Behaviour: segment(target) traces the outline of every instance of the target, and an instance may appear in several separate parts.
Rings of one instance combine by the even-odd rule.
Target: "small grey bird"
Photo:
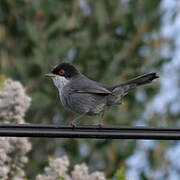
[[[70,110],[80,114],[80,115],[71,122],[71,125],[74,126],[76,125],[76,121],[81,117],[85,115],[96,115],[101,114],[102,117],[100,118],[99,125],[102,126],[102,121],[104,114],[104,112],[111,108],[112,106],[121,104],[121,100],[130,90],[135,88],[138,86],[150,83],[159,76],[155,73],[151,73],[140,76],[121,84],[111,87],[106,86],[98,82],[89,79],[78,71],[72,64],[66,63],[62,63],[53,68],[50,73],[44,76],[51,77],[55,85],[58,89],[60,98],[63,105]]]

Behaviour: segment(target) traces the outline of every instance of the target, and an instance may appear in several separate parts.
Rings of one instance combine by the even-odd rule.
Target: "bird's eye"
[[[64,75],[65,73],[66,72],[62,69],[59,71],[59,75]]]

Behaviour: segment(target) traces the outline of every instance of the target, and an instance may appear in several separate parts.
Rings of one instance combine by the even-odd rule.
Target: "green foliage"
[[[3,84],[5,80],[5,75],[0,75],[0,84]]]
[[[3,88],[3,86],[5,79],[5,75],[0,75],[0,92]],[[1,99],[1,95],[0,97]]]
[[[64,180],[64,177],[59,177],[59,180]]]
[[[124,168],[121,168],[117,170],[115,174],[115,176],[116,180],[126,180],[126,176],[124,172]]]

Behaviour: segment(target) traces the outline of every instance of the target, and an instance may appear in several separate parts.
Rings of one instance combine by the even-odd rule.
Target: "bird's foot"
[[[77,125],[75,120],[74,120],[73,121],[72,120],[70,124],[74,129]]]
[[[84,112],[84,113],[80,115],[73,120],[72,121],[70,124],[72,126],[73,126],[74,129],[77,125],[77,121],[79,125],[79,119],[83,116],[87,114],[89,112]]]
[[[98,128],[102,128],[103,125],[102,120],[100,120],[98,126],[100,127]]]

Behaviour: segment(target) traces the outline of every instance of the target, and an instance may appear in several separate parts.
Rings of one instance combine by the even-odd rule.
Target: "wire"
[[[83,138],[106,139],[141,139],[164,140],[180,140],[180,128],[161,128],[138,126],[134,127],[124,126],[106,126],[100,127],[95,125],[81,126],[74,127],[70,126],[51,125],[47,124],[46,125],[38,124],[3,124],[1,125],[0,126],[0,137],[31,137],[54,138]]]

